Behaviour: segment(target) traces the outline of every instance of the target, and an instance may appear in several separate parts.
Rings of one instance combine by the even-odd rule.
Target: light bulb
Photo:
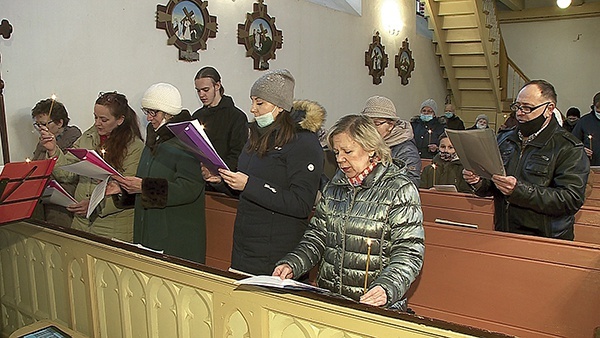
[[[571,0],[557,0],[556,2],[558,7],[562,9],[564,9],[570,6],[571,2]]]

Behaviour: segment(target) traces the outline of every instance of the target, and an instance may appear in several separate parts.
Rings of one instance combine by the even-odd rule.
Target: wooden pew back
[[[426,250],[424,266],[420,276],[409,292],[409,305],[417,314],[524,337],[556,336],[573,337],[592,337],[594,329],[600,325],[600,246],[596,245],[443,225],[425,222]]]
[[[427,189],[420,189],[420,194],[424,220],[434,222],[437,218],[463,223],[476,224],[479,229],[494,230],[493,220],[494,208],[492,198],[483,198],[473,195],[461,193],[439,192]],[[600,207],[596,207],[584,205],[575,216],[575,221],[574,228],[576,241],[585,243],[600,244]]]
[[[413,284],[408,294],[410,307],[420,315],[519,336],[542,336],[591,337],[594,328],[600,325],[600,245],[596,245],[475,229],[441,225],[425,221],[425,261],[421,275]],[[207,265],[224,270],[229,267],[231,253],[233,229],[237,200],[218,194],[206,193],[207,246]],[[473,213],[489,213],[488,200],[465,196]]]

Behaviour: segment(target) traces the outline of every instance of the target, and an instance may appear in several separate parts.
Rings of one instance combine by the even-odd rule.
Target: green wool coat
[[[159,129],[160,138],[154,143],[144,148],[136,176],[142,178],[142,193],[135,196],[134,242],[156,250],[162,250],[167,254],[183,258],[201,263],[205,263],[206,239],[205,210],[205,183],[202,177],[201,168],[201,162],[176,138],[164,126]],[[149,127],[147,144],[151,143],[150,139],[155,137]]]

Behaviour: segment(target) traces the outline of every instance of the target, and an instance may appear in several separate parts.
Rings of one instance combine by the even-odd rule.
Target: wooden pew
[[[409,292],[409,306],[420,315],[525,337],[592,337],[594,329],[600,325],[600,246],[596,245],[443,225],[425,222],[426,250],[422,273]]]
[[[473,224],[477,225],[479,229],[493,230],[493,216],[494,210],[493,199],[489,198],[482,198],[471,194],[459,193],[438,192],[433,190],[424,189],[420,189],[420,194],[424,220],[433,222],[437,219],[442,219],[462,223]],[[575,216],[575,221],[574,228],[576,241],[585,243],[600,244],[600,207],[593,207],[584,205]]]
[[[206,245],[206,265],[217,268],[221,270],[226,270],[230,267],[231,259],[233,232],[233,227],[236,215],[238,201],[222,194],[211,192],[206,192],[206,237],[207,241]]]
[[[548,337],[552,336],[591,337],[594,327],[600,326],[600,301],[600,245],[596,245],[489,231],[441,225],[425,221],[425,263],[420,277],[416,280],[408,294],[410,307],[420,315],[485,329],[522,336]],[[222,269],[229,268],[234,219],[237,200],[214,193],[206,193],[207,243],[207,265]],[[473,212],[483,212],[489,208],[484,199],[467,196]]]

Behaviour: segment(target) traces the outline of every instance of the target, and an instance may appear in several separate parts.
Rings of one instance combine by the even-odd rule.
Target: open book
[[[53,204],[65,207],[77,203],[77,202],[59,183],[55,180],[50,180],[47,185],[42,195],[41,202],[47,204]]]
[[[89,218],[92,213],[104,198],[107,185],[109,180],[112,175],[116,175],[123,177],[118,171],[111,166],[94,150],[69,148],[67,150],[80,160],[79,162],[62,166],[59,168],[83,176],[103,180],[94,189],[90,197],[86,218]]]
[[[308,284],[302,283],[292,279],[286,279],[282,280],[280,277],[274,276],[268,276],[263,275],[259,276],[254,276],[239,280],[234,283],[240,285],[252,285],[266,287],[283,289],[292,290],[313,291],[313,292],[329,294],[330,292],[329,290],[321,288]]]
[[[70,148],[66,149],[81,161],[79,162],[59,167],[61,169],[75,173],[79,175],[103,180],[108,176],[114,175],[123,176],[105,161],[95,150],[81,149]]]
[[[495,174],[505,176],[505,171],[495,135],[492,129],[458,130],[454,130],[446,129],[446,132],[455,149],[464,168],[473,172],[483,178],[490,179]]]
[[[217,169],[222,168],[230,170],[216,151],[198,120],[194,119],[195,120],[167,124],[167,126],[179,140],[187,146],[192,152],[196,154],[207,169],[214,173],[217,173]]]

